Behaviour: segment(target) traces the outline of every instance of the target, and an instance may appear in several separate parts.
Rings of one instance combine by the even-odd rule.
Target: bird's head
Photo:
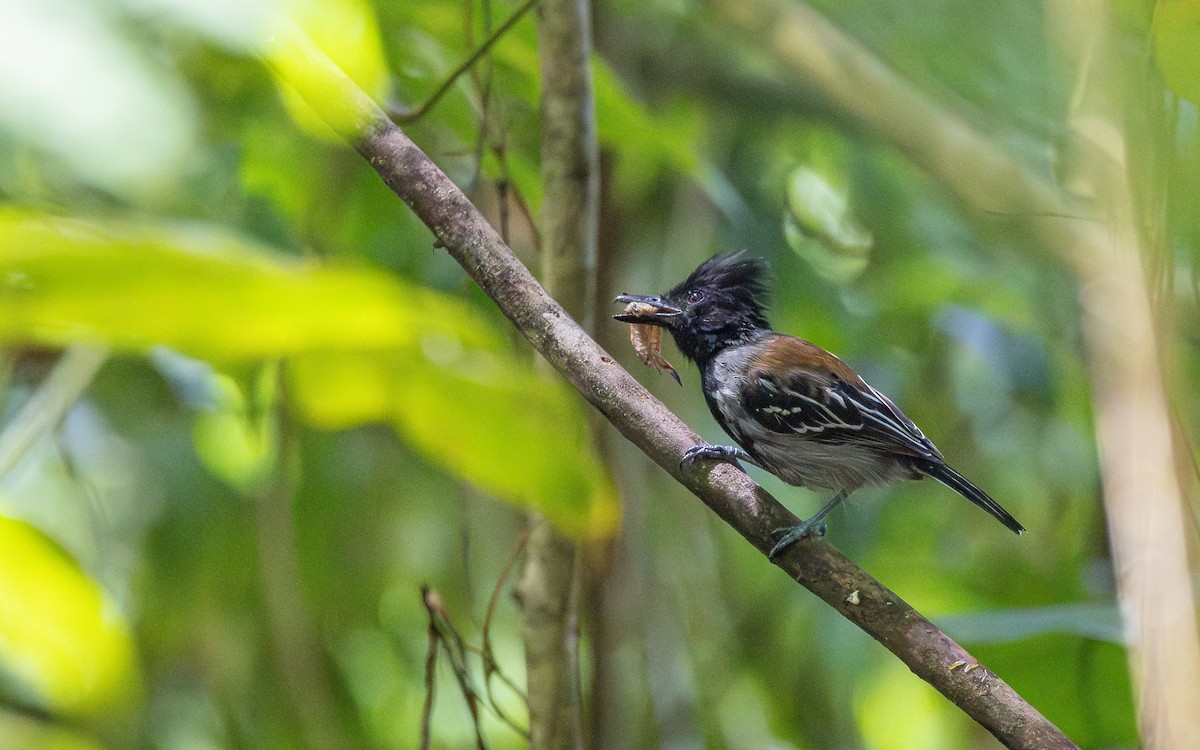
[[[671,333],[680,351],[691,360],[705,360],[730,345],[743,342],[769,327],[764,311],[769,265],[765,259],[750,256],[744,250],[717,256],[704,262],[683,281],[662,295],[619,295],[614,301],[620,303],[639,303],[655,307],[658,311],[645,314],[624,313],[613,316],[617,320],[629,323],[661,326]]]

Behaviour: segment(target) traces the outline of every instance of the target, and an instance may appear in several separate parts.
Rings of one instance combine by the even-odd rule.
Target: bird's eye
[[[705,293],[701,290],[695,290],[690,292],[687,298],[687,302],[693,305],[705,300]]]

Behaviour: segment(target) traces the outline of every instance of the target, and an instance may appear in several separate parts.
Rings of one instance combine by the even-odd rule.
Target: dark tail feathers
[[[935,479],[986,511],[1019,536],[1025,531],[1024,527],[997,502],[956,471],[944,463],[936,462],[915,464],[917,471]]]

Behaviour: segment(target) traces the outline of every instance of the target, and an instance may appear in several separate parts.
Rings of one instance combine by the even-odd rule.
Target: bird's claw
[[[691,470],[699,461],[717,461],[732,464],[740,470],[746,472],[739,460],[744,454],[733,446],[704,444],[693,446],[686,451],[680,462],[680,468],[685,471]]]
[[[824,537],[827,529],[825,522],[813,523],[807,521],[795,526],[776,529],[773,533],[783,532],[768,554],[769,560],[774,560],[788,547],[794,543],[806,538],[817,538]]]

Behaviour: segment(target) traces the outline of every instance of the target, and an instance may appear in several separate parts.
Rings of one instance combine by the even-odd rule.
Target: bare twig
[[[425,695],[422,712],[420,749],[426,750],[430,749],[432,714],[435,700],[436,686],[436,666],[440,640],[433,609],[427,604],[428,588],[423,586],[421,590],[422,603],[426,608],[428,616],[427,637],[427,650],[424,675]]]
[[[276,40],[293,65],[302,60],[305,74],[289,79],[305,100],[349,141],[432,232],[435,238],[480,286],[527,339],[617,429],[765,555],[773,546],[772,530],[798,523],[798,519],[744,474],[725,464],[685,473],[679,463],[684,451],[701,440],[689,427],[649,393],[590,338],[542,288],[460,190],[354,83],[294,28],[278,29]],[[822,539],[791,546],[775,564],[875,639],[975,720],[1014,748],[1072,748],[1073,743],[989,669],[949,670],[955,661],[979,662],[925,618]]]
[[[507,19],[465,60],[446,77],[436,91],[421,104],[415,107],[407,107],[398,103],[391,103],[388,108],[388,115],[397,123],[410,123],[418,120],[428,113],[453,86],[462,75],[469,70],[490,51],[493,46],[530,10],[541,0],[527,0]]]
[[[482,629],[480,654],[484,673],[484,687],[488,700],[498,717],[516,732],[529,739],[530,734],[529,730],[520,726],[503,711],[493,697],[491,683],[491,678],[495,675],[511,690],[527,701],[527,697],[513,681],[500,669],[495,659],[490,637],[491,629],[501,592],[520,556],[525,550],[529,537],[530,530],[526,529],[519,537],[512,552],[502,567],[490,597],[483,622]]]
[[[451,620],[439,593],[427,586],[421,586],[422,602],[429,616],[430,640],[431,647],[435,647],[435,642],[439,641],[446,652],[450,665],[471,717],[475,734],[477,750],[487,750],[482,734],[479,710],[479,696],[471,682],[466,656],[468,650],[462,637]],[[431,658],[427,656],[426,670],[427,705],[432,708],[432,693],[433,678],[431,671]],[[428,715],[423,715],[423,737],[427,732]]]
[[[519,691],[495,663],[488,640],[487,629],[490,623],[486,620],[482,649],[474,648],[467,643],[452,620],[441,596],[435,589],[423,584],[420,590],[422,603],[428,614],[428,640],[425,667],[425,699],[422,712],[422,747],[428,747],[431,737],[431,722],[436,690],[437,651],[444,649],[450,666],[473,721],[477,747],[484,748],[479,708],[481,696],[472,683],[471,670],[467,655],[472,654],[479,656],[483,666],[487,700],[482,704],[497,718],[519,734],[527,738],[528,732],[513,721],[492,697],[488,681],[493,673],[520,695]],[[524,534],[496,585],[497,592],[501,589],[525,540]],[[492,615],[489,606],[488,621]],[[493,604],[498,595],[493,594]]]

